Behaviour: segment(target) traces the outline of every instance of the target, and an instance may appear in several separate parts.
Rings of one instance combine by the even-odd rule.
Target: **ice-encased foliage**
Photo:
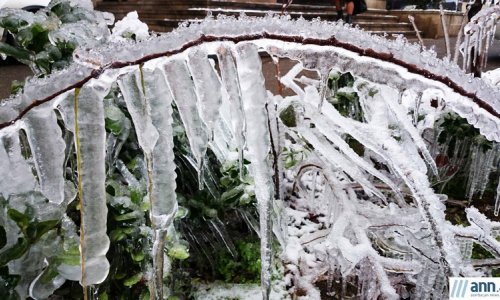
[[[197,166],[201,185],[208,147],[223,164],[233,151],[240,151],[250,162],[260,220],[261,258],[262,268],[261,281],[263,297],[267,299],[271,288],[272,229],[281,245],[281,259],[285,269],[283,278],[290,293],[319,300],[323,291],[340,298],[355,295],[365,299],[385,298],[441,299],[447,296],[447,278],[451,276],[483,276],[489,271],[487,262],[475,262],[471,256],[472,242],[481,245],[498,260],[500,256],[500,243],[496,240],[500,226],[475,208],[465,209],[469,225],[454,225],[445,218],[447,196],[434,185],[452,176],[456,170],[442,171],[453,163],[466,166],[471,175],[469,196],[485,190],[489,178],[498,174],[500,131],[500,90],[479,78],[472,78],[453,64],[400,38],[392,41],[337,23],[288,19],[283,17],[242,18],[205,19],[201,24],[185,24],[173,32],[138,42],[114,43],[78,53],[79,62],[46,78],[30,80],[22,93],[0,102],[0,175],[8,180],[0,183],[8,207],[23,211],[23,200],[48,198],[47,204],[38,202],[37,219],[46,221],[49,209],[59,208],[54,218],[65,223],[65,242],[79,243],[81,274],[75,276],[74,268],[58,265],[59,274],[43,288],[37,277],[51,261],[45,253],[37,258],[36,267],[26,279],[32,298],[43,298],[65,280],[80,280],[83,286],[102,283],[108,273],[106,223],[106,161],[114,163],[130,186],[140,185],[118,158],[107,158],[103,100],[114,82],[118,84],[144,156],[151,223],[154,238],[152,253],[154,270],[146,269],[154,297],[161,298],[163,293],[164,243],[167,232],[174,232],[172,221],[177,209],[172,118],[173,103],[189,140],[191,161]],[[79,242],[75,237],[76,231],[64,215],[64,206],[73,199],[63,156],[66,148],[75,149],[77,160],[77,187],[80,206]],[[287,95],[273,95],[263,72],[262,58],[267,56],[275,63],[292,61],[294,65],[284,76],[277,76],[281,90],[288,88]],[[462,119],[484,143],[444,136],[442,126]],[[350,87],[328,89],[328,80],[349,72],[355,79]],[[355,95],[356,114],[348,114],[338,106],[340,93]],[[9,271],[16,275],[31,253],[27,253],[9,263]],[[291,152],[302,152],[301,159],[290,164],[283,162]],[[6,246],[12,246],[22,234],[10,230]],[[469,162],[459,153],[452,153],[461,147],[472,154]],[[3,227],[15,226],[2,211]],[[478,154],[487,156],[486,162],[476,163]],[[320,291],[318,285],[321,281],[327,286]],[[481,182],[473,182],[481,171]],[[91,61],[99,64],[78,64]]]

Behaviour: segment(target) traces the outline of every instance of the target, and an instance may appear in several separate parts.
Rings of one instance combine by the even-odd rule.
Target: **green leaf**
[[[46,51],[52,62],[54,61],[61,60],[63,56],[62,52],[61,51],[58,47],[51,44],[48,44],[47,48],[46,46]]]
[[[16,80],[13,80],[11,84],[11,94],[15,95],[16,94],[21,91],[24,87],[24,82]]]
[[[57,258],[60,263],[72,266],[76,266],[80,265],[80,253],[78,247],[74,248],[72,247],[57,257]]]
[[[226,188],[230,186],[233,182],[232,178],[228,176],[225,176],[220,179],[220,181],[221,185]]]
[[[135,253],[131,253],[131,256],[134,261],[139,262],[143,261],[145,257],[145,253],[141,251]]]
[[[0,27],[2,27],[14,34],[18,32],[18,29],[27,26],[29,23],[25,20],[20,18],[15,14],[11,14],[13,15],[8,15],[3,18],[0,19]]]
[[[23,238],[19,238],[16,244],[1,253],[0,254],[0,266],[4,266],[5,265],[9,262],[13,260],[17,259],[21,257],[29,250],[30,246],[30,245],[27,239]]]
[[[108,294],[106,292],[103,292],[99,293],[98,299],[101,300],[108,300],[109,298]]]
[[[59,275],[59,273],[55,264],[49,264],[49,265],[44,271],[40,278],[40,282],[46,284],[50,283],[55,277]]]
[[[34,23],[28,28],[30,31],[32,38],[29,45],[30,47],[27,49],[37,52],[41,52],[45,50],[47,46],[50,42],[48,38],[48,32],[49,34],[48,28],[42,24],[38,23]]]
[[[244,193],[239,199],[239,204],[242,205],[246,205],[252,202],[253,198],[252,196],[247,193]]]
[[[208,207],[203,207],[202,211],[204,216],[208,217],[209,218],[213,218],[217,217],[218,213],[216,209]]]
[[[27,237],[33,242],[35,242],[39,240],[44,234],[53,229],[59,224],[59,220],[46,220],[48,221],[44,221],[31,224],[28,227],[28,232],[32,226],[34,230],[32,230],[33,234],[33,235]]]
[[[189,210],[186,208],[182,206],[178,206],[178,209],[176,213],[175,218],[177,220],[185,218],[189,213]]]
[[[16,291],[14,290],[18,283],[21,278],[21,276],[17,275],[10,275],[7,267],[3,267],[0,271],[0,299],[5,300],[20,300],[20,298]]]
[[[27,231],[25,230],[28,228],[30,220],[28,216],[12,208],[8,210],[8,215],[16,224],[21,230],[23,233]]]
[[[289,105],[287,108],[281,111],[279,116],[284,125],[288,127],[296,127],[297,125],[297,123],[295,109],[293,106],[294,105]]]
[[[2,53],[8,56],[10,56],[22,62],[29,61],[31,57],[31,52],[28,51],[20,48],[14,47],[3,42],[0,42],[0,53]]]
[[[146,300],[150,299],[150,295],[149,290],[144,290],[146,291],[143,291],[140,297],[140,300]]]
[[[137,219],[141,218],[142,214],[140,211],[132,211],[132,212],[121,215],[116,216],[113,218],[117,221],[125,221]]]
[[[140,205],[143,199],[142,193],[138,190],[134,189],[130,189],[130,198],[133,203],[137,205]]]
[[[232,203],[238,200],[238,198],[242,196],[244,192],[244,186],[241,184],[225,192],[221,195],[221,201],[227,203]]]
[[[47,74],[51,72],[51,63],[54,61],[50,58],[49,53],[45,52],[47,51],[43,51],[38,53],[35,55],[35,63],[43,72]]]
[[[133,276],[126,279],[123,284],[127,287],[131,287],[138,283],[142,279],[143,275],[143,273],[139,273],[134,275]]]
[[[120,135],[124,128],[125,124],[128,120],[125,115],[118,107],[111,105],[105,107],[105,125],[106,129],[116,136]]]
[[[169,250],[168,248],[168,256],[172,257],[172,258],[180,260],[184,260],[188,258],[189,256],[189,250],[187,246],[183,244],[179,243],[175,243]]]
[[[111,230],[110,237],[111,241],[118,241],[123,240],[126,236],[127,235],[123,232],[124,231],[120,229],[116,229],[112,231]]]

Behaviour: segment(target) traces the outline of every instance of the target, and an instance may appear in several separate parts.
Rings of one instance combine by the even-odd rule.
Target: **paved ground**
[[[32,73],[29,68],[23,65],[15,64],[0,64],[0,99],[6,98],[10,92],[10,85],[13,80],[23,80]],[[490,49],[488,60],[487,70],[490,70],[500,68],[500,41],[496,40]],[[434,46],[438,56],[442,57],[446,54],[446,50],[444,38],[442,39],[425,39],[423,44],[427,47]],[[452,37],[450,42],[452,49],[454,49],[456,39]],[[410,40],[413,42],[417,42],[417,40]],[[453,50],[450,52],[453,54]]]

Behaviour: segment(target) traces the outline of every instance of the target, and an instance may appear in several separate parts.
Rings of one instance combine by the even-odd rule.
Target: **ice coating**
[[[35,179],[32,174],[30,167],[22,156],[18,133],[14,133],[16,134],[3,136],[0,140],[0,170],[2,178],[0,182],[0,190],[3,197],[8,199],[11,194],[21,193],[21,194],[35,189],[36,185]]]
[[[137,69],[135,72],[122,75],[118,82],[121,91],[127,104],[128,111],[130,112],[135,128],[138,133],[138,138],[139,144],[146,154],[146,156],[151,156],[154,147],[157,141],[159,134],[156,128],[153,126],[151,118],[151,108],[145,98],[145,93],[143,90],[143,75],[142,70]]]
[[[175,190],[176,186],[175,179],[176,178],[173,148],[174,150],[172,126],[172,96],[165,82],[163,71],[159,69],[152,70],[144,69],[145,83],[145,97],[152,110],[151,117],[153,123],[159,134],[157,142],[152,152],[153,168],[153,192],[152,213],[154,217],[163,218],[172,218],[177,208],[177,204]],[[168,228],[169,222],[158,222],[158,227],[163,228]]]
[[[149,30],[147,25],[139,20],[137,12],[133,11],[128,13],[122,20],[117,21],[114,25],[110,39],[114,41],[124,41],[134,35],[135,40],[145,40],[150,36],[148,30]]]
[[[78,161],[79,187],[79,195],[81,206],[80,244],[82,273],[81,283],[84,287],[100,283],[105,280],[109,271],[109,263],[106,257],[110,242],[106,233],[107,213],[105,183],[105,148],[106,134],[104,126],[104,114],[103,99],[109,90],[110,83],[105,81],[92,81],[75,92],[75,141]]]
[[[196,101],[197,97],[196,93],[187,64],[181,59],[170,60],[164,67],[166,75],[167,81],[185,127],[187,136],[195,159],[198,165],[198,172],[202,172],[201,168],[205,154],[209,138],[209,133],[201,118],[201,113]]]
[[[42,108],[31,111],[28,115],[25,121],[26,131],[35,162],[41,189],[44,194],[52,203],[60,204],[64,198],[64,183],[63,170],[65,146],[61,131],[57,123],[57,118],[54,110],[50,108]]]
[[[104,152],[103,98],[119,74],[119,83],[146,159],[153,225],[155,230],[154,251],[156,280],[161,280],[163,252],[162,239],[176,209],[171,113],[172,99],[179,110],[194,158],[185,158],[201,172],[206,147],[211,147],[219,160],[231,159],[231,134],[235,137],[241,152],[247,139],[246,153],[255,182],[260,218],[263,298],[268,298],[270,286],[270,258],[271,210],[280,215],[273,229],[283,235],[280,239],[286,270],[285,279],[293,291],[305,290],[311,298],[320,297],[314,281],[329,272],[330,283],[351,276],[358,277],[360,297],[396,299],[398,295],[424,298],[432,292],[436,298],[447,297],[445,278],[450,275],[485,275],[479,271],[474,271],[469,252],[471,241],[478,242],[498,257],[500,245],[494,236],[497,225],[473,209],[467,211],[471,227],[453,226],[443,218],[446,198],[432,189],[427,167],[435,168],[426,140],[421,136],[442,113],[453,111],[464,117],[491,141],[499,141],[498,91],[480,79],[473,79],[471,84],[461,83],[468,76],[458,72],[456,66],[438,60],[434,53],[425,51],[400,39],[393,42],[333,23],[268,17],[256,18],[205,20],[202,26],[183,27],[173,33],[138,43],[110,44],[110,48],[79,52],[81,61],[71,69],[83,72],[73,75],[65,71],[45,79],[28,83],[24,93],[1,104],[0,156],[17,165],[22,175],[27,173],[26,162],[16,157],[19,146],[7,147],[7,139],[15,139],[18,129],[58,107],[62,112],[65,126],[77,133],[83,201],[82,247],[83,285],[95,284],[103,280],[108,271],[105,255],[109,241],[105,235]],[[365,116],[361,121],[348,118],[324,99],[320,85],[325,86],[325,77],[331,70],[351,73],[358,79],[353,83]],[[274,58],[290,58],[300,61],[280,81],[296,94],[287,98],[266,91],[259,51],[266,52]],[[286,169],[272,169],[270,159],[282,159],[269,154],[279,152],[281,139],[293,150],[304,153],[296,165]],[[294,104],[297,129],[284,124],[273,108],[281,102]],[[213,219],[208,227],[230,252],[234,251],[219,219]],[[141,186],[122,161],[116,160],[115,166],[131,187]],[[283,179],[278,188],[287,198],[273,202],[274,190],[272,175]],[[364,154],[356,153],[346,140],[349,135],[362,145]],[[304,71],[314,71],[323,76],[321,85],[317,78],[296,78]],[[66,97],[64,93],[80,86],[74,111],[74,97]],[[398,284],[400,280],[417,284],[414,292]],[[73,268],[65,268],[65,278],[78,279]],[[9,194],[21,191],[4,189],[2,181],[0,193]],[[405,101],[416,104],[400,103],[402,93],[410,94]],[[426,112],[426,123],[418,121],[420,112]],[[494,165],[494,155],[490,153],[487,165]],[[438,108],[434,109],[429,102],[437,98]],[[51,139],[60,136],[60,132],[51,130]],[[484,184],[476,181],[474,190],[482,189]],[[212,62],[209,57],[215,53],[219,61]],[[464,91],[447,81],[464,85]],[[213,63],[218,64],[221,76],[217,75]],[[59,94],[52,101],[50,92]],[[141,66],[145,62],[158,67]]]
[[[156,297],[160,299],[162,298],[163,285],[164,247],[167,231],[172,224],[177,209],[176,186],[176,166],[174,162],[174,147],[172,123],[172,96],[166,84],[165,78],[162,69],[158,68],[153,70],[145,69],[143,70],[145,86],[144,87],[144,93],[145,99],[151,109],[151,121],[159,133],[157,141],[150,158],[152,166],[151,175],[149,179],[152,190],[150,190],[151,216],[152,221],[155,232],[153,250],[152,254],[154,259],[153,265],[155,274],[154,280],[156,291]]]
[[[375,36],[356,28],[345,28],[340,24],[322,21],[290,20],[285,17],[268,16],[263,18],[242,17],[238,19],[231,17],[221,17],[217,19],[208,18],[200,24],[192,24],[188,27],[181,27],[172,33],[139,42],[126,42],[114,45],[108,44],[100,48],[93,49],[82,55],[88,60],[102,60],[103,64],[107,68],[123,64],[136,61],[148,56],[155,57],[165,54],[177,52],[189,46],[178,46],[199,41],[209,40],[208,36],[213,36],[215,40],[220,36],[245,39],[268,43],[270,38],[275,45],[286,46],[289,42],[283,43],[279,41],[289,39],[301,43],[318,43],[325,46],[319,47],[314,51],[328,49],[342,53],[361,53],[363,59],[378,55],[381,60],[390,60],[394,63],[380,64],[380,60],[376,58],[378,68],[366,68],[360,63],[358,69],[373,72],[374,76],[378,75],[380,71],[389,68],[392,78],[405,78],[421,69],[433,74],[443,82],[452,83],[452,90],[456,92],[460,87],[477,97],[490,108],[489,113],[500,111],[500,91],[487,86],[481,83],[481,79],[472,79],[462,72],[457,65],[437,59],[435,53],[426,50],[422,51],[418,45],[411,44],[401,39],[393,41],[386,41],[383,37]],[[474,116],[481,113],[483,109],[474,107],[472,111],[465,112],[462,106],[454,103],[471,100],[453,95],[448,99],[459,114],[467,118],[484,132],[489,139],[500,140],[498,127],[492,130],[490,124],[484,123],[489,121]],[[412,75],[408,84],[415,84],[422,81],[429,84],[428,80]],[[396,66],[402,63],[417,67],[415,69],[398,69]],[[309,39],[297,39],[298,36],[307,36]],[[90,72],[85,70],[84,74],[90,76]],[[58,86],[53,92],[59,90],[62,86]],[[400,81],[395,81],[393,85],[398,85]],[[399,71],[394,74],[394,68]],[[52,75],[59,77],[59,73]],[[328,47],[328,43],[334,46]]]
[[[248,156],[252,164],[251,170],[255,183],[255,192],[257,200],[260,222],[261,254],[261,282],[263,299],[268,299],[270,291],[271,269],[271,224],[270,211],[272,203],[274,189],[273,184],[270,165],[268,159],[270,145],[269,134],[268,121],[266,109],[268,100],[264,86],[264,78],[262,74],[261,63],[257,46],[250,44],[241,44],[236,47],[236,60],[238,68],[238,77],[240,85],[244,112],[246,122],[249,126],[246,127],[246,133]]]
[[[498,185],[497,184],[496,194],[496,198],[495,202],[494,211],[495,216],[498,216],[500,211],[500,181]]]
[[[232,53],[232,49],[226,45],[221,45],[217,51],[217,55],[221,72],[222,82],[224,88],[227,94],[227,102],[229,102],[231,116],[230,120],[233,134],[235,138],[237,147],[239,152],[240,168],[240,174],[242,170],[243,160],[243,154],[245,139],[244,135],[245,127],[242,102],[240,88],[237,78],[237,71],[233,54]]]
[[[198,102],[200,116],[208,130],[210,135],[210,139],[212,139],[215,122],[219,117],[219,108],[222,101],[221,84],[216,72],[208,59],[207,60],[208,54],[203,48],[196,48],[188,54],[188,65],[191,72],[199,101]]]
[[[487,53],[488,53],[489,46],[493,41],[498,21],[500,20],[500,5],[496,4],[485,8],[481,10],[475,15],[472,18],[466,26],[463,28],[465,37],[464,41],[460,46],[460,51],[463,57],[463,69],[467,69],[471,62],[477,63],[481,68],[486,66]]]

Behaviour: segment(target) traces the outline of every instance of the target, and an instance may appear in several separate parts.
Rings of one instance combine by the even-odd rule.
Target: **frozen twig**
[[[414,29],[420,44],[423,48],[425,46],[423,41],[421,37],[419,29],[418,29],[413,16],[409,15],[408,18],[412,25]]]
[[[443,6],[444,5],[440,4],[440,16],[443,29],[443,33],[445,38],[445,41],[446,51],[448,59],[451,59],[451,54],[449,37],[448,28],[446,22],[444,13]]]
[[[462,39],[464,35],[464,28],[468,21],[468,13],[470,9],[470,6],[468,6],[462,17],[462,20],[460,28],[458,33],[456,42],[455,47],[454,55],[453,60],[456,63],[458,63],[459,51],[461,43],[462,43]]]

